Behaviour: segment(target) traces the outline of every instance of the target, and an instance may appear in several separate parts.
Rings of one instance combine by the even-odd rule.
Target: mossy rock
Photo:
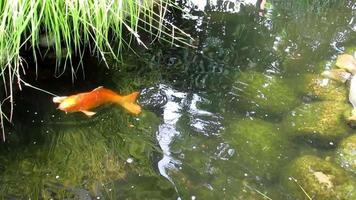
[[[344,53],[354,55],[354,54],[356,51],[356,46],[348,46],[350,47],[346,47]]]
[[[347,200],[356,199],[356,184],[355,180],[351,179],[343,169],[329,162],[315,156],[306,155],[298,158],[293,161],[288,165],[283,173],[282,183],[291,194],[297,199],[309,199],[307,195],[312,199],[336,199],[334,200],[340,199]]]
[[[342,167],[347,170],[356,174],[356,134],[354,134],[342,140],[336,152],[336,160],[339,164]]]
[[[275,178],[281,166],[286,161],[286,157],[284,153],[288,148],[288,143],[286,139],[273,124],[257,119],[253,120],[247,119],[242,119],[230,125],[227,130],[225,137],[236,150],[236,156],[235,158],[242,167],[247,170],[246,172],[252,176],[258,177],[269,180]]]
[[[257,113],[266,113],[274,115],[280,115],[292,109],[297,105],[299,101],[296,95],[291,88],[287,86],[286,82],[281,78],[277,76],[273,75],[268,75],[252,71],[240,73],[234,85],[235,88],[238,88],[239,98],[237,106],[244,111],[253,111]]]
[[[298,107],[288,114],[284,119],[282,123],[284,129],[294,136],[304,138],[313,141],[317,142],[318,144],[327,145],[332,144],[342,137],[346,135],[350,130],[347,125],[345,118],[344,113],[350,109],[349,105],[342,102],[323,101],[321,102],[316,102],[309,104],[304,104]]]
[[[319,100],[336,101],[347,102],[348,100],[348,86],[345,84],[339,83],[335,81],[321,77],[320,75],[309,74],[304,77],[304,83],[305,83],[302,89],[306,96],[310,97],[314,100]]]

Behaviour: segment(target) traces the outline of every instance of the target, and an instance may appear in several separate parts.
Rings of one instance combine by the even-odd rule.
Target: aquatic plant
[[[160,120],[155,114],[145,111],[137,118],[123,114],[121,109],[110,109],[94,116],[89,120],[83,116],[73,114],[61,119],[50,117],[45,122],[46,129],[39,129],[43,142],[39,142],[36,148],[24,145],[23,150],[7,152],[13,156],[11,160],[4,159],[0,154],[0,160],[10,166],[0,174],[0,198],[2,199],[8,196],[16,196],[20,198],[49,199],[80,198],[83,192],[88,196],[95,196],[103,198],[113,192],[115,182],[120,181],[133,174],[138,174],[149,177],[155,177],[163,182],[164,178],[156,174],[152,168],[146,166],[152,166],[152,154],[160,151],[154,145],[152,138],[158,127]],[[22,177],[26,180],[16,187],[16,179]],[[29,159],[33,153],[38,155],[34,158]]]
[[[75,57],[82,59],[85,51],[89,52],[100,57],[105,63],[108,55],[116,59],[120,58],[122,49],[132,49],[131,45],[135,42],[144,47],[148,44],[139,37],[143,33],[147,33],[154,42],[157,38],[178,45],[188,45],[189,35],[184,32],[165,19],[165,15],[169,12],[168,7],[177,7],[168,0],[91,0],[87,1],[79,0],[66,1],[62,0],[55,1],[37,0],[0,0],[0,75],[4,83],[5,91],[4,100],[9,101],[11,106],[10,114],[7,118],[0,108],[1,122],[6,118],[11,121],[13,94],[13,82],[20,88],[24,84],[28,86],[21,77],[25,73],[27,67],[36,69],[36,74],[39,69],[35,66],[28,66],[21,54],[21,50],[31,50],[35,61],[45,55],[47,51],[53,51],[57,60],[55,75],[59,76],[69,69],[74,80],[77,72],[83,68],[81,61],[76,67],[71,61]]]

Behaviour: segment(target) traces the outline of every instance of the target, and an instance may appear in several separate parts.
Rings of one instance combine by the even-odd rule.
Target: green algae
[[[347,170],[355,174],[356,174],[356,135],[354,134],[342,140],[339,145],[337,149],[335,154],[336,158],[336,162],[342,167]]]
[[[288,165],[283,173],[282,179],[282,183],[288,190],[296,199],[310,199],[306,197],[308,196],[313,199],[339,199],[348,200],[355,199],[356,195],[355,190],[355,180],[350,177],[343,169],[333,164],[318,157],[314,156],[306,155],[308,156],[303,156],[296,159],[289,164]]]
[[[87,191],[88,195],[95,196],[102,196],[106,185],[126,177],[126,172],[129,168],[131,172],[151,176],[155,175],[154,171],[146,168],[151,164],[150,158],[153,152],[158,152],[151,140],[151,139],[157,128],[160,121],[154,114],[146,111],[136,118],[129,116],[117,108],[101,113],[84,123],[78,120],[76,125],[72,123],[66,125],[65,120],[72,122],[75,118],[80,119],[87,118],[82,115],[70,114],[60,122],[53,120],[53,122],[48,122],[47,128],[41,131],[45,137],[46,144],[35,150],[30,147],[25,148],[26,152],[14,153],[15,160],[8,160],[8,166],[5,171],[1,174],[0,183],[1,187],[0,191],[1,197],[15,195],[21,195],[18,197],[39,198],[79,198],[75,191],[80,190]],[[20,186],[12,180],[25,179]],[[29,159],[31,155],[36,155],[35,159]]]
[[[309,74],[305,76],[303,81],[304,83],[302,90],[303,92],[307,94],[304,94],[310,97],[314,100],[329,101],[334,101],[347,102],[348,100],[348,86],[345,85],[347,84],[342,84],[335,81],[324,78],[319,75]]]
[[[299,101],[296,95],[291,88],[287,86],[286,82],[281,78],[275,75],[268,75],[252,71],[247,71],[249,72],[244,72],[239,75],[234,84],[234,87],[238,88],[240,94],[237,103],[237,107],[245,111],[263,112],[276,115],[280,115],[288,111],[297,105]]]
[[[321,102],[315,102],[308,104],[304,104],[296,108],[287,115],[282,122],[284,130],[294,137],[300,138],[307,139],[322,145],[332,145],[345,135],[350,131],[345,120],[345,115],[344,113],[350,109],[349,105],[342,102],[323,101]]]
[[[288,149],[288,143],[284,136],[277,127],[270,123],[257,119],[252,120],[248,119],[242,119],[230,125],[224,136],[236,150],[236,155],[234,159],[248,171],[250,175],[270,180],[276,177],[281,166],[286,162],[287,158],[285,154],[285,150]]]

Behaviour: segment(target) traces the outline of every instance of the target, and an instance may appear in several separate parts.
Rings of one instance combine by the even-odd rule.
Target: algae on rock
[[[282,123],[284,130],[290,132],[291,135],[298,137],[302,137],[316,142],[323,145],[331,143],[332,144],[350,131],[346,123],[344,113],[351,108],[349,105],[342,102],[322,101],[308,104],[304,104],[296,108],[287,115]]]
[[[341,168],[335,165],[316,156],[307,155],[298,158],[291,162],[286,168],[283,174],[282,183],[291,194],[297,199],[307,199],[306,193],[311,199],[338,199],[349,200],[356,199],[356,184],[355,180],[348,176],[346,172]]]
[[[276,177],[280,168],[287,159],[284,153],[288,148],[288,143],[284,135],[271,123],[256,119],[252,120],[248,119],[242,119],[230,125],[225,133],[225,137],[236,150],[236,159],[240,166],[247,170],[246,172],[255,177],[270,180]]]
[[[45,142],[43,146],[36,148],[25,147],[24,152],[14,152],[12,156],[17,158],[9,162],[8,167],[0,176],[0,198],[10,195],[19,195],[20,198],[48,199],[53,198],[58,199],[73,198],[80,198],[72,191],[81,190],[86,191],[88,195],[102,197],[107,191],[106,185],[109,185],[116,181],[121,180],[127,176],[127,170],[132,174],[139,174],[143,176],[156,176],[154,169],[147,166],[152,166],[151,156],[156,151],[152,139],[160,122],[159,118],[151,112],[143,111],[140,116],[136,117],[125,115],[121,109],[115,109],[105,110],[105,109],[90,119],[88,119],[80,113],[76,114],[66,115],[70,120],[66,119],[49,117],[46,121],[46,129],[42,130]],[[19,185],[11,180],[19,180],[22,179],[26,180]],[[87,119],[81,121],[78,119]],[[32,155],[36,155],[35,159]]]
[[[280,115],[292,109],[297,105],[299,101],[296,95],[291,88],[287,86],[286,82],[281,78],[275,75],[268,75],[252,71],[246,71],[248,72],[243,72],[238,76],[236,81],[233,86],[236,90],[235,92],[238,98],[237,106],[244,111],[265,112],[269,114]]]
[[[336,152],[336,160],[339,165],[345,169],[356,174],[356,134],[354,134],[342,140]]]
[[[343,102],[347,102],[348,100],[348,88],[346,84],[342,84],[332,80],[321,77],[318,75],[308,74],[310,75],[306,75],[303,79],[304,84],[305,83],[303,86],[302,91],[307,91],[306,95],[311,98],[315,100],[339,101]]]

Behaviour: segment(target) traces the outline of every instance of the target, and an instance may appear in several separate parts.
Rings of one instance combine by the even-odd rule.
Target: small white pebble
[[[129,158],[125,161],[130,164],[133,162],[133,158]]]
[[[196,200],[196,196],[191,196],[191,200]]]
[[[330,145],[334,145],[334,143],[333,142],[329,142]]]
[[[99,195],[97,198],[96,196],[96,199],[100,199]]]
[[[54,178],[59,179],[59,176],[58,175]]]

